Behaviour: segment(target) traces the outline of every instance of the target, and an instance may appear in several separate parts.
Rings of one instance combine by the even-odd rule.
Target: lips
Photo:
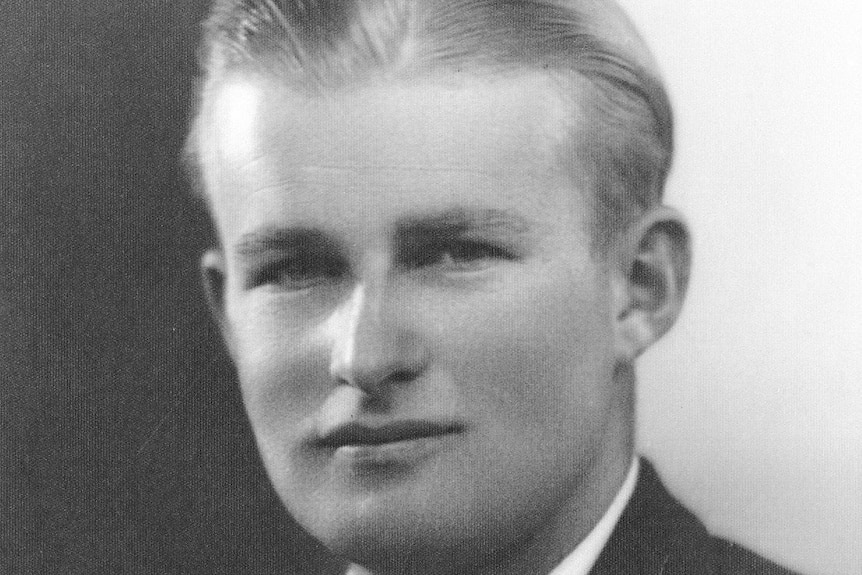
[[[353,423],[339,425],[321,435],[317,442],[319,446],[335,449],[348,446],[382,446],[388,444],[438,437],[461,432],[463,427],[458,424],[415,420],[398,422],[380,426],[372,426]]]

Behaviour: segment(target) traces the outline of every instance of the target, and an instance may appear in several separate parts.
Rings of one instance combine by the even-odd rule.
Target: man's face
[[[546,79],[526,75],[512,79],[466,80],[454,86],[429,81],[413,85],[379,85],[323,97],[301,97],[274,79],[239,77],[225,83],[211,101],[204,168],[224,252],[220,312],[228,344],[237,367],[246,408],[270,479],[285,505],[312,534],[338,552],[365,563],[449,550],[452,563],[493,553],[539,531],[566,510],[586,514],[612,461],[627,459],[624,414],[612,382],[615,361],[610,282],[605,266],[591,255],[587,199],[559,155],[571,124],[569,109]]]

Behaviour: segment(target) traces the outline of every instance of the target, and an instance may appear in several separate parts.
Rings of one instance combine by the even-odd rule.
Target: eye
[[[419,266],[439,266],[443,268],[458,271],[470,271],[484,268],[496,261],[512,259],[508,251],[496,245],[480,241],[468,240],[455,240],[427,246],[418,259]]]
[[[298,291],[336,280],[344,273],[344,267],[341,261],[336,258],[319,254],[299,254],[294,256],[282,258],[261,267],[253,278],[253,286],[270,286],[289,291]]]

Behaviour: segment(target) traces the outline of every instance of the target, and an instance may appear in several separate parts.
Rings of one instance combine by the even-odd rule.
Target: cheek
[[[572,478],[584,475],[602,444],[602,435],[611,404],[612,357],[605,303],[600,291],[547,280],[472,306],[469,320],[449,332],[454,335],[447,345],[454,386],[476,434],[458,470],[446,469],[446,474],[457,476],[459,486],[469,485],[474,491],[458,499],[458,505],[487,523],[491,516],[502,540],[506,540],[506,530],[515,525],[528,531],[561,506],[570,493]]]
[[[542,282],[535,282],[478,306],[458,341],[449,348],[458,358],[455,372],[465,403],[507,433],[520,433],[526,437],[558,432],[557,423],[569,430],[586,412],[604,401],[612,374],[612,343],[607,299],[600,286],[573,282],[567,278],[550,278]]]
[[[304,418],[315,411],[324,400],[328,391],[326,355],[312,342],[306,341],[297,328],[295,319],[290,321],[275,306],[263,301],[251,301],[243,305],[237,305],[231,315],[235,339],[234,356],[246,409],[262,449],[266,448],[267,441],[277,441],[280,446],[304,423]]]

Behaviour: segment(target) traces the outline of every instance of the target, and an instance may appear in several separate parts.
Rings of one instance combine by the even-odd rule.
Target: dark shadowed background
[[[196,260],[211,238],[205,215],[190,199],[177,160],[186,125],[199,24],[207,3],[203,0],[88,0],[39,2],[4,0],[0,9],[0,374],[0,442],[0,573],[97,573],[134,572],[270,573],[325,572],[329,565],[279,509],[258,464],[229,366],[202,301]]]

